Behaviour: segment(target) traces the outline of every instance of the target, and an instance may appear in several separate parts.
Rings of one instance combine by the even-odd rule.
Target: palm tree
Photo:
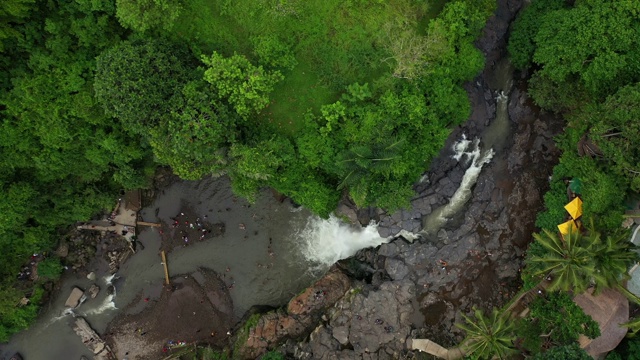
[[[491,315],[485,316],[483,312],[475,307],[473,307],[474,319],[462,314],[466,324],[457,324],[455,325],[466,332],[466,337],[461,346],[468,355],[472,354],[476,357],[482,359],[490,359],[494,357],[501,359],[505,359],[515,352],[513,343],[516,338],[514,331],[514,322],[510,320],[508,314],[495,308],[492,311]]]
[[[589,246],[585,246],[582,235],[577,231],[571,231],[562,239],[556,234],[543,228],[543,233],[533,235],[536,241],[547,251],[543,254],[538,256],[533,256],[528,262],[535,267],[534,276],[551,276],[551,282],[547,288],[548,291],[558,290],[582,292],[590,286],[593,275],[596,271],[592,252]]]
[[[627,234],[619,232],[608,235],[603,241],[602,234],[595,229],[592,220],[586,236],[577,231],[572,231],[563,239],[551,232],[544,229],[543,234],[534,234],[534,239],[548,251],[544,254],[532,257],[529,262],[538,268],[534,272],[534,276],[551,276],[551,282],[547,289],[551,291],[559,289],[566,291],[572,290],[578,293],[585,291],[589,286],[594,285],[596,294],[604,288],[616,288],[632,300],[637,302],[638,298],[626,290],[622,285],[622,281],[629,278],[628,268],[639,259],[638,253],[634,251],[635,247],[627,238]]]
[[[626,327],[630,330],[626,336],[628,338],[632,338],[636,336],[640,330],[640,316],[639,318],[635,318],[625,323],[619,325]]]
[[[369,145],[353,145],[339,156],[343,159],[336,162],[338,174],[343,178],[337,187],[338,191],[344,188],[348,188],[351,196],[358,206],[366,205],[368,191],[367,187],[372,175],[377,174],[388,176],[392,171],[396,161],[401,158],[403,139],[399,140],[391,138],[380,143]]]
[[[592,222],[589,233],[588,240],[592,242],[592,250],[594,254],[595,266],[595,272],[593,275],[593,281],[595,285],[595,291],[598,292],[603,288],[619,288],[624,280],[628,280],[630,277],[628,270],[630,266],[639,260],[639,256],[635,249],[635,245],[628,240],[628,235],[623,232],[617,232],[611,235],[608,235],[604,241],[601,238],[601,234],[595,231]]]

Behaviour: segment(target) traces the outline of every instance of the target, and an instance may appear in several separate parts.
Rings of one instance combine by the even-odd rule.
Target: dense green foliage
[[[185,54],[176,53],[174,45],[164,42],[153,40],[140,40],[132,42],[125,41],[103,52],[97,59],[95,80],[93,84],[97,101],[104,107],[105,113],[121,121],[125,130],[137,134],[145,134],[148,128],[156,125],[161,117],[171,110],[172,105],[170,101],[174,94],[180,90],[189,79],[190,72],[184,60]]]
[[[474,308],[474,317],[468,317],[463,314],[465,324],[455,324],[466,332],[465,340],[460,344],[468,355],[464,358],[475,359],[488,359],[493,358],[506,359],[518,353],[530,355],[537,359],[585,359],[590,358],[584,351],[579,348],[577,341],[581,334],[593,339],[601,335],[599,325],[576,304],[568,292],[552,292],[546,293],[534,294],[535,298],[528,304],[529,312],[523,319],[503,309],[493,309],[491,315],[487,316],[479,310]],[[504,308],[508,309],[510,304],[506,304]]]
[[[536,360],[589,360],[593,358],[575,342],[573,344],[554,347],[545,352],[536,354],[535,356],[531,357],[531,359]]]
[[[114,17],[114,5],[107,2],[75,1],[71,2],[39,2],[21,25],[11,24],[17,35],[4,40],[5,50],[0,56],[0,62],[12,65],[3,67],[0,86],[0,184],[2,195],[0,203],[0,243],[4,254],[0,266],[0,297],[3,303],[0,340],[5,340],[9,334],[25,327],[36,314],[37,292],[31,295],[32,305],[15,307],[28,290],[13,284],[20,267],[30,254],[48,249],[57,242],[58,230],[110,206],[118,188],[133,188],[146,185],[149,153],[116,122],[104,115],[93,94],[93,81],[96,56],[121,40],[123,33]]]
[[[376,205],[392,209],[406,204],[413,193],[412,186],[441,147],[451,128],[468,118],[470,107],[461,83],[471,79],[483,68],[484,58],[472,44],[496,4],[492,1],[453,0],[433,11],[429,2],[408,0],[366,1],[277,1],[267,0],[203,1],[156,0],[60,1],[11,0],[0,3],[0,191],[0,244],[6,254],[0,263],[1,341],[34,318],[36,306],[14,307],[37,283],[14,287],[17,273],[30,254],[52,249],[66,227],[110,208],[118,190],[148,186],[151,174],[158,165],[168,165],[184,179],[229,175],[235,192],[253,199],[261,188],[270,186],[322,216],[329,216],[342,196],[349,196],[360,206]],[[49,259],[38,267],[44,278],[56,279],[61,264]],[[37,290],[31,294],[32,304],[37,303]]]
[[[152,29],[159,29],[170,30],[183,9],[181,0],[116,0],[116,15],[121,24],[125,27],[134,30],[142,32]]]
[[[52,257],[39,262],[37,266],[37,272],[40,279],[45,280],[57,280],[60,276],[63,270],[63,266],[61,263],[60,259],[56,257]]]
[[[640,110],[638,99],[638,83],[640,76],[640,5],[632,0],[619,2],[591,0],[578,1],[571,7],[561,0],[537,0],[524,10],[515,23],[510,39],[509,50],[514,64],[521,69],[532,64],[535,71],[529,82],[529,90],[534,101],[543,108],[563,113],[569,123],[564,134],[557,141],[563,152],[559,165],[555,167],[550,192],[544,195],[548,210],[539,216],[537,226],[551,230],[562,221],[563,213],[560,204],[566,200],[564,180],[579,177],[584,183],[583,197],[586,215],[595,217],[598,228],[613,229],[620,225],[623,199],[628,190],[635,192],[640,191],[640,161],[636,144],[639,139],[637,115]],[[585,140],[596,146],[594,157],[579,155]]]
[[[29,12],[33,6],[35,0],[5,0],[0,3],[0,52],[4,51],[4,41],[7,41],[11,39],[15,39],[20,37],[20,32],[14,28],[15,24],[23,23]]]
[[[635,338],[626,339],[613,351],[608,354],[605,359],[608,360],[640,360],[640,337],[633,337]]]
[[[546,297],[537,297],[530,305],[531,315],[530,313],[531,325],[537,327],[538,331],[538,339],[540,334],[550,334],[546,340],[555,345],[568,345],[576,342],[581,334],[593,339],[601,335],[598,324],[577,305],[572,300],[571,296],[564,292],[549,292]]]

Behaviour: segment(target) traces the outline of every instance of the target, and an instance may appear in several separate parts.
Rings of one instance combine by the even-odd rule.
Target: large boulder
[[[251,317],[237,335],[234,358],[243,359],[254,359],[286,340],[299,338],[307,334],[316,326],[322,314],[344,296],[351,286],[351,280],[342,272],[335,268],[313,285],[291,300],[286,308],[264,314]]]
[[[92,284],[90,288],[87,290],[85,294],[87,297],[96,298],[100,290],[100,287],[95,284]]]
[[[84,291],[77,287],[74,287],[71,292],[65,303],[65,306],[71,308],[75,308],[79,306],[82,298],[84,294]]]

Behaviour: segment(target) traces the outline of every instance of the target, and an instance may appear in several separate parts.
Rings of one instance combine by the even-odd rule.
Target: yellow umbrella
[[[566,222],[559,225],[558,224],[558,228],[560,232],[563,237],[571,232],[577,231],[577,226],[574,221],[575,220],[570,220]]]
[[[579,218],[582,214],[582,204],[583,204],[582,200],[578,197],[575,198],[569,203],[564,207],[574,220]]]

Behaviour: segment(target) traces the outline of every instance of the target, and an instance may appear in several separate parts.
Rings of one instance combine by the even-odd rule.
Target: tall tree
[[[239,115],[246,118],[250,115],[258,113],[269,104],[269,95],[273,90],[275,84],[284,78],[278,70],[268,71],[261,66],[254,66],[245,56],[235,54],[227,59],[215,51],[210,57],[203,57],[202,61],[208,66],[204,74],[204,79],[213,85],[220,100],[227,101],[236,111]]]
[[[584,291],[590,286],[595,269],[592,252],[589,244],[585,243],[581,234],[576,230],[572,231],[563,238],[548,230],[543,229],[543,233],[538,233],[534,234],[535,241],[544,247],[547,252],[540,256],[535,256],[529,260],[532,264],[540,263],[540,267],[533,275],[544,277],[550,275],[552,280],[548,288],[551,291],[555,290],[574,291],[579,294]]]
[[[5,0],[0,3],[0,52],[4,51],[4,41],[10,38],[20,36],[20,32],[14,28],[14,25],[18,23],[22,23],[29,13],[35,2],[35,0]]]
[[[183,8],[183,4],[181,0],[116,0],[117,9],[116,14],[121,24],[125,27],[142,32],[152,29],[159,29],[170,30],[176,20],[180,15]]]
[[[535,241],[544,248],[546,252],[538,254],[527,260],[534,268],[534,276],[544,277],[548,275],[552,277],[548,290],[556,290],[573,291],[577,293],[584,292],[590,285],[595,285],[595,290],[599,291],[605,288],[613,288],[622,289],[621,283],[624,278],[628,276],[627,271],[628,267],[640,259],[639,255],[634,250],[635,246],[628,241],[625,233],[610,234],[603,239],[602,234],[593,227],[592,221],[587,235],[582,235],[579,231],[575,230],[561,238],[556,234],[546,229],[540,234],[534,234]]]
[[[189,56],[186,50],[162,40],[136,40],[123,42],[107,50],[98,56],[94,84],[95,96],[107,114],[116,118],[121,121],[125,129],[136,134],[144,135],[148,127],[152,127],[158,124],[160,118],[170,111],[172,105],[170,100],[189,80],[194,79],[196,74],[193,68],[189,66]]]
[[[181,93],[174,98],[174,107],[162,119],[158,126],[150,127],[149,140],[158,161],[172,167],[173,172],[182,178],[196,180],[210,174],[220,174],[227,170],[229,163],[228,153],[231,146],[239,135],[236,127],[237,115],[224,104],[212,98],[213,86],[200,80],[191,82],[185,85]]]

